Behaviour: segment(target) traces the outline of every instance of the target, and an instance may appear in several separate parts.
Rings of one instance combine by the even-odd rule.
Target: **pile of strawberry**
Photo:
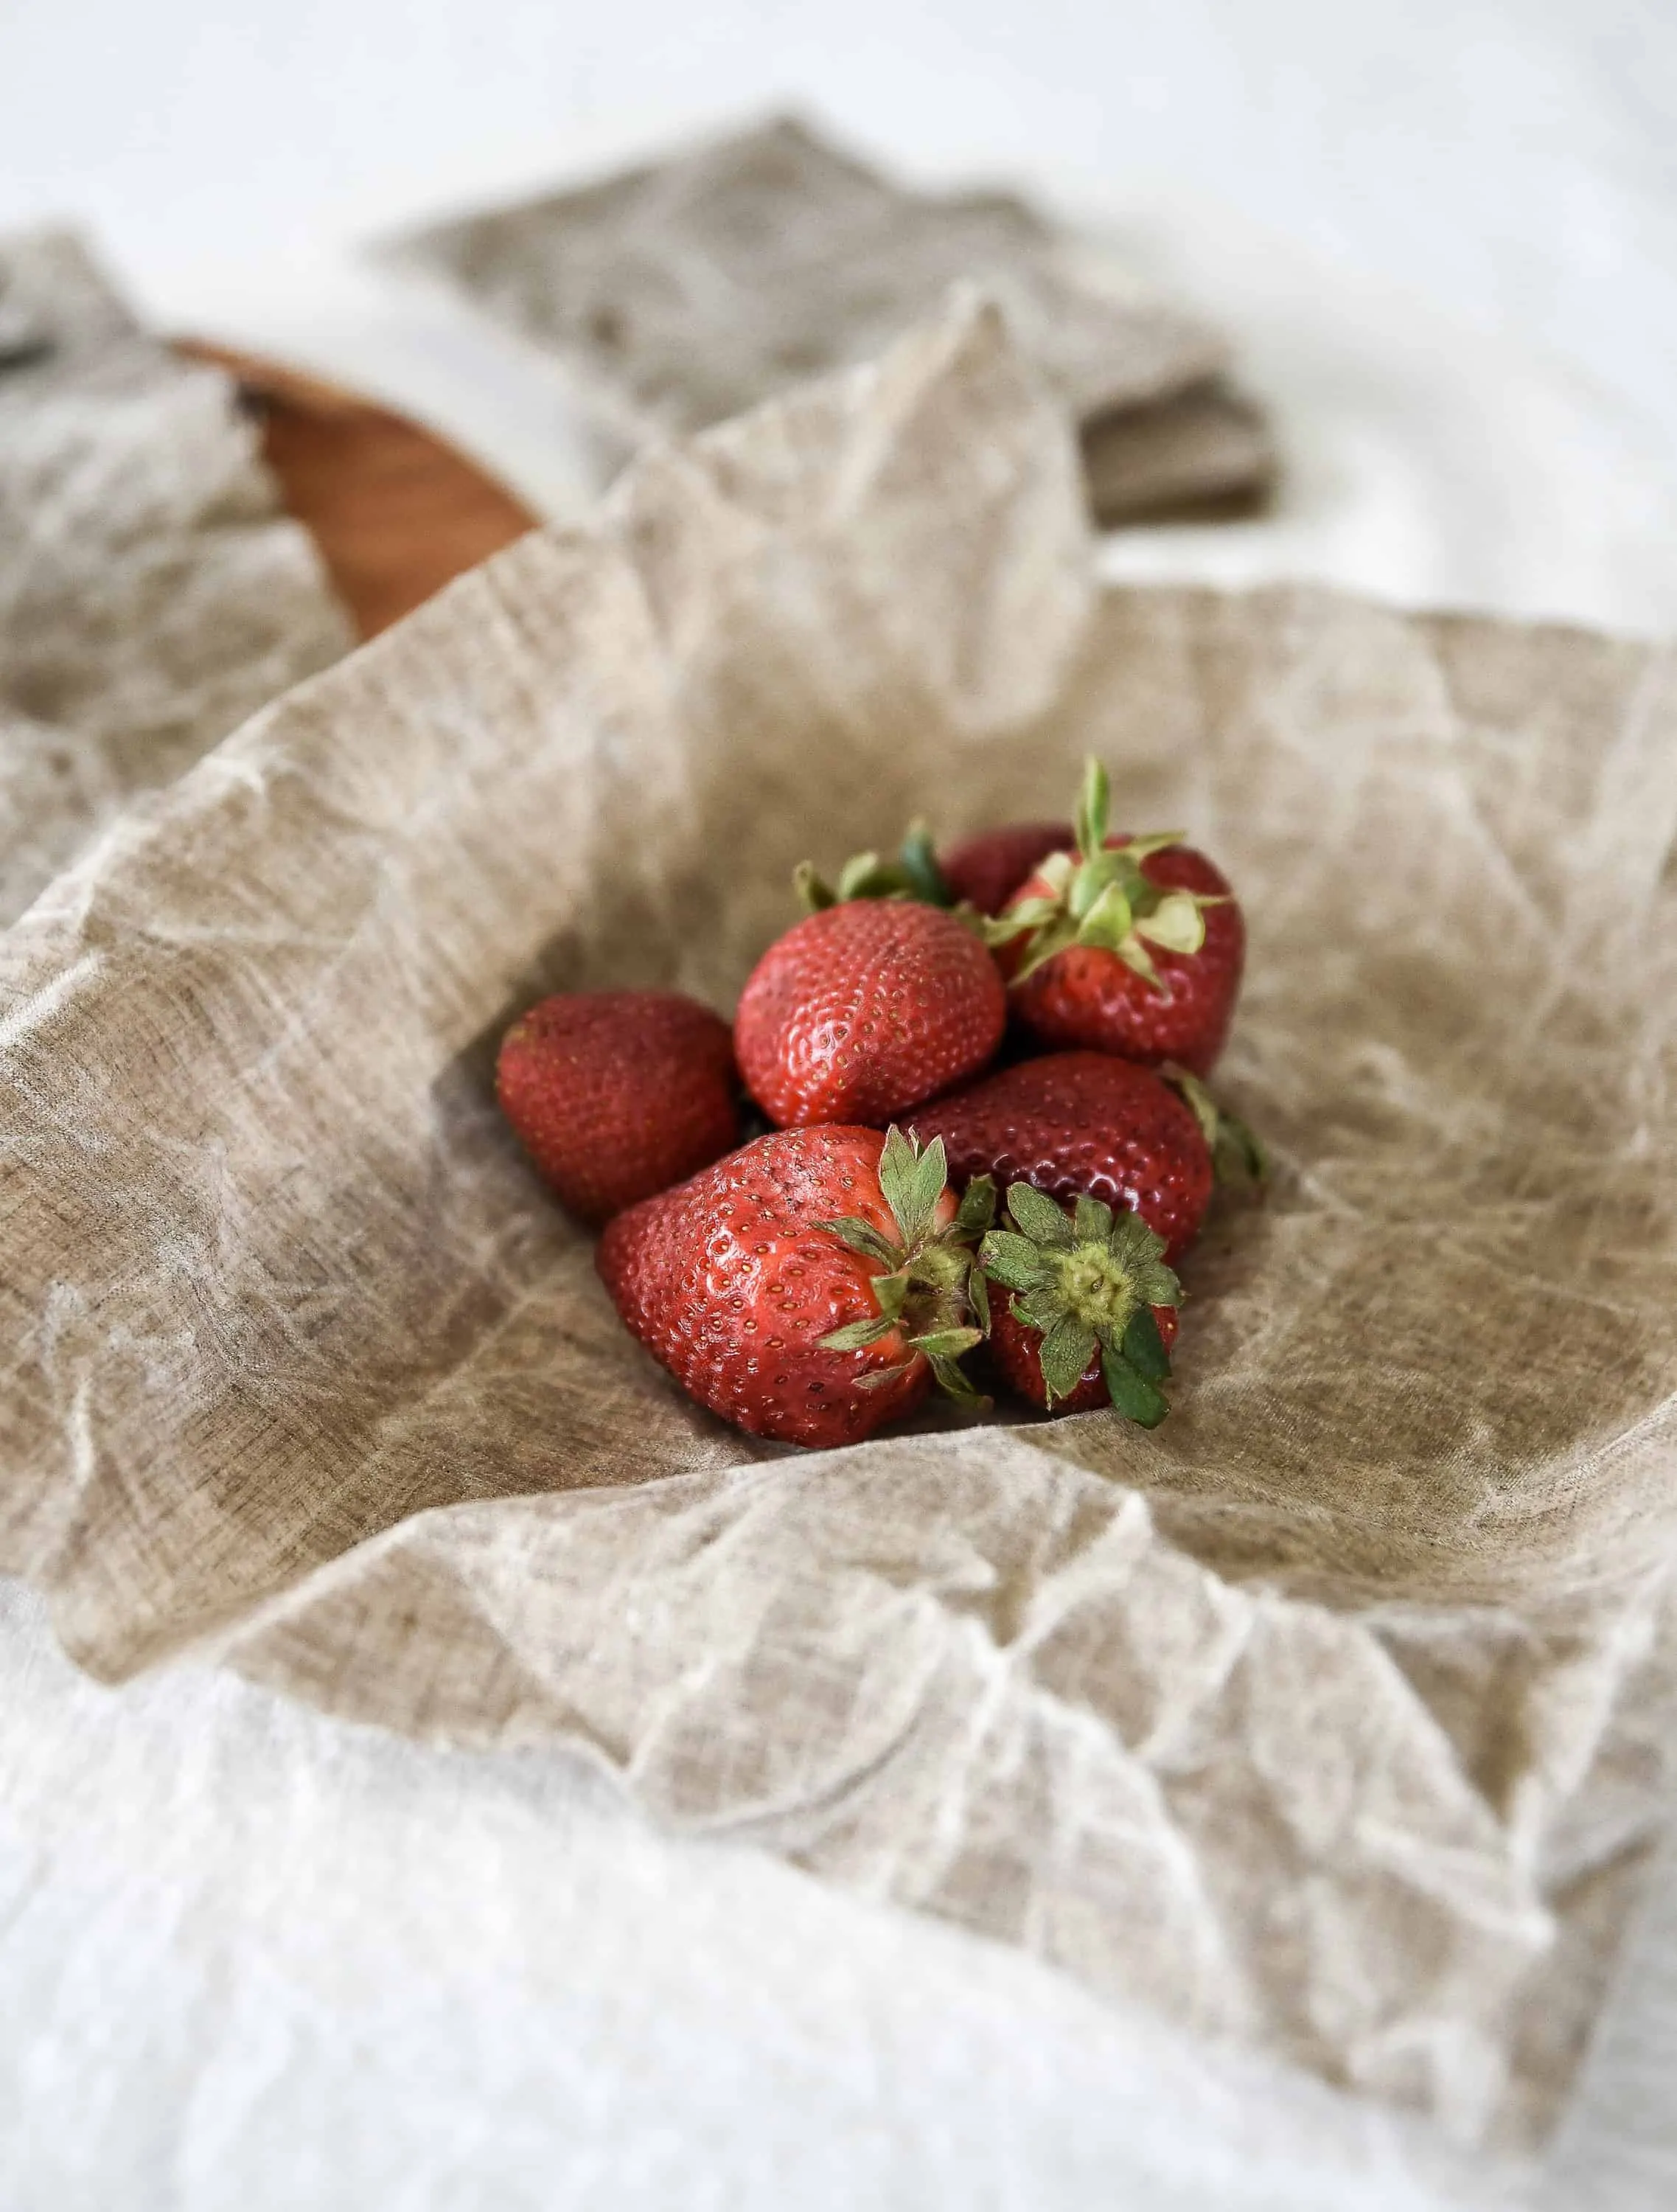
[[[806,867],[798,879],[809,914],[766,951],[744,988],[732,1026],[679,994],[645,990],[546,998],[510,1029],[499,1054],[498,1095],[509,1121],[565,1206],[603,1231],[597,1267],[628,1328],[696,1401],[750,1433],[820,1447],[851,1443],[914,1411],[934,1383],[968,1402],[984,1403],[970,1375],[1053,1413],[1112,1406],[1149,1427],[1162,1419],[1182,1292],[1175,1267],[1197,1233],[1222,1161],[1261,1171],[1253,1139],[1213,1106],[1202,1085],[1225,1040],[1241,977],[1245,938],[1240,908],[1216,866],[1176,836],[1109,836],[1108,778],[1091,762],[1074,824],[1015,823],[936,855],[924,829],[912,830],[896,860],[860,855],[830,888]],[[772,1128],[746,1143],[740,1082]]]

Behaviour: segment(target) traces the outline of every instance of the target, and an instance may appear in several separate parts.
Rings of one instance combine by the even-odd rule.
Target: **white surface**
[[[625,0],[604,11],[532,0],[246,7],[18,0],[0,14],[0,223],[60,214],[89,221],[146,306],[182,325],[276,346],[428,414],[556,511],[581,494],[585,462],[547,373],[431,298],[386,290],[347,258],[355,235],[647,143],[662,127],[796,94],[909,167],[1035,169],[1235,327],[1291,463],[1287,501],[1260,525],[1130,534],[1108,550],[1113,573],[1239,580],[1300,570],[1378,591],[1651,629],[1677,619],[1677,193],[1669,171],[1677,15],[1589,0],[1498,8],[1421,0],[1398,17],[1307,0],[848,5]],[[1030,1964],[930,1923],[886,1914],[749,1855],[670,1842],[631,1821],[593,1779],[556,1761],[455,1759],[331,1724],[219,1678],[189,1673],[110,1693],[77,1679],[54,1651],[35,1602],[14,1589],[0,1606],[0,2207],[6,2212],[161,2206],[1019,2207],[1392,2207],[1491,2199],[1488,2179],[1450,2185],[1388,2122],[1309,2087],[1201,2063],[1155,2024],[1107,2011]],[[1677,2202],[1671,2080],[1677,1882],[1665,1879],[1540,2197],[1546,2212]]]
[[[0,2200],[9,2212],[103,2212],[132,2207],[639,2206],[758,2212],[823,2208],[1109,2204],[1121,2177],[1143,2204],[1331,2212],[1359,2172],[1381,2212],[1431,2205],[1387,2120],[1288,2084],[1286,2110],[1265,2074],[1209,2069],[1151,2021],[1126,2019],[1017,1954],[838,1894],[763,1856],[656,1837],[582,1770],[553,1760],[449,1757],[331,1723],[218,1675],[191,1672],[114,1695],[79,1679],[49,1646],[36,1601],[10,1585],[0,1613],[1,1926],[7,2065],[0,2072]],[[1292,2127],[1310,2122],[1317,2167],[1279,2186]]]

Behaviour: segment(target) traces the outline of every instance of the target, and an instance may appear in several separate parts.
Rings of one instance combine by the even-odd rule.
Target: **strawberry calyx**
[[[1190,1072],[1174,1063],[1166,1063],[1158,1073],[1176,1090],[1195,1116],[1212,1156],[1214,1178],[1218,1183],[1258,1187],[1267,1182],[1269,1165],[1267,1151],[1253,1129],[1241,1119],[1218,1105],[1202,1081]]]
[[[835,884],[829,884],[809,861],[801,862],[794,872],[794,886],[807,913],[812,913],[853,900],[872,898],[908,900],[945,908],[954,908],[957,902],[939,868],[928,825],[919,818],[909,825],[895,859],[886,859],[872,850],[854,855],[843,865]]]
[[[1177,1278],[1164,1261],[1165,1243],[1133,1212],[1113,1209],[1097,1198],[1079,1196],[1070,1218],[1059,1204],[1029,1183],[1015,1182],[1007,1192],[1006,1208],[1014,1227],[993,1229],[981,1239],[978,1267],[991,1280],[1012,1292],[1011,1310],[1016,1320],[1042,1333],[1038,1355],[1048,1405],[1074,1392],[1098,1348],[1112,1405],[1145,1428],[1157,1426],[1170,1409],[1161,1385],[1170,1376],[1170,1362],[1151,1308],[1179,1305],[1182,1293]]]
[[[887,1132],[878,1171],[879,1186],[898,1233],[895,1240],[860,1216],[841,1217],[816,1224],[884,1270],[871,1279],[878,1314],[844,1326],[818,1340],[823,1349],[857,1351],[899,1334],[909,1357],[860,1378],[860,1387],[877,1389],[902,1375],[918,1355],[927,1358],[937,1383],[950,1395],[977,1409],[987,1406],[961,1367],[961,1358],[983,1339],[988,1329],[987,1293],[974,1254],[994,1218],[995,1190],[991,1178],[981,1176],[969,1183],[953,1220],[939,1224],[938,1211],[947,1186],[947,1164],[941,1138],[922,1150],[918,1139],[894,1126]]]
[[[1108,846],[1110,781],[1103,763],[1089,758],[1075,817],[1076,851],[1049,854],[1034,878],[1047,888],[1018,902],[984,927],[985,939],[992,947],[1020,945],[1023,957],[1011,975],[1015,987],[1058,954],[1077,945],[1110,951],[1168,1000],[1170,988],[1156,966],[1151,947],[1192,956],[1205,944],[1205,909],[1228,902],[1228,897],[1154,884],[1142,867],[1151,855],[1183,842],[1183,832],[1174,831],[1135,836],[1121,845]]]

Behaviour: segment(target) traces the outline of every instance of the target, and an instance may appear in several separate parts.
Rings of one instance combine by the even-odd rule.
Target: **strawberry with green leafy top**
[[[980,1341],[987,1309],[971,1249],[989,1223],[994,1200],[987,1185],[969,1192],[959,1209],[948,1190],[943,1148],[861,1127],[821,1126],[773,1133],[744,1147],[682,1186],[617,1217],[601,1238],[596,1262],[626,1325],[696,1401],[750,1433],[817,1447],[853,1443],[915,1409],[934,1382],[957,1397],[974,1399],[959,1360]]]
[[[1103,1051],[1154,1065],[1173,1060],[1200,1077],[1209,1073],[1226,1039],[1244,964],[1244,924],[1229,884],[1209,860],[1171,832],[1141,836],[1109,836],[1109,787],[1105,769],[1091,758],[1078,810],[1075,852],[1052,854],[1014,896],[987,933],[1011,980],[1012,1010],[1043,1045]]]
[[[1087,1196],[1078,1198],[1071,1215],[1030,1183],[1015,1183],[1006,1194],[1012,1226],[991,1229],[980,1247],[980,1267],[990,1281],[1012,1295],[993,1312],[992,1356],[1016,1389],[1051,1410],[1074,1411],[1107,1401],[1145,1427],[1156,1426],[1170,1410],[1162,1386],[1170,1373],[1166,1329],[1173,1338],[1181,1285],[1164,1261],[1165,1243],[1136,1215]]]

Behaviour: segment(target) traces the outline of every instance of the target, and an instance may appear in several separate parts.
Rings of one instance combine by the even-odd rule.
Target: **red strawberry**
[[[1007,1207],[1014,1226],[993,1230],[983,1239],[979,1260],[986,1276],[1015,1295],[992,1310],[992,1355],[1020,1394],[1048,1408],[1076,1412],[1109,1401],[1145,1426],[1156,1426],[1170,1409],[1160,1385],[1169,1374],[1168,1340],[1160,1316],[1169,1313],[1171,1338],[1180,1291],[1175,1274],[1164,1262],[1164,1243],[1136,1215],[1088,1197],[1078,1198],[1072,1216],[1032,1185],[1018,1182],[1007,1193]]]
[[[549,996],[510,1027],[500,1048],[495,1083],[502,1110],[537,1166],[568,1210],[594,1224],[689,1176],[736,1146],[739,1134],[738,1085],[729,1028],[714,1012],[677,994],[658,991],[626,990]]]
[[[1006,990],[993,959],[975,936],[948,913],[914,902],[859,898],[811,914],[769,948],[745,986],[737,1012],[734,1036],[739,1064],[750,1092],[772,1121],[784,1128],[830,1121],[884,1124],[907,1108],[981,1068],[995,1053],[1006,1022]]]
[[[1171,834],[1139,837],[1108,836],[1109,787],[1105,770],[1091,760],[1079,810],[1076,854],[1053,854],[1014,896],[989,935],[1012,980],[1012,1008],[1041,1042],[1054,1048],[1088,1047],[1152,1064],[1175,1061],[1201,1076],[1209,1073],[1225,1042],[1243,967],[1245,926],[1227,881],[1209,860]]]
[[[971,836],[939,854],[937,864],[951,904],[965,902],[986,916],[999,916],[1008,902],[1049,854],[1073,848],[1075,832],[1065,823],[1027,822],[1012,823]]]
[[[617,1217],[600,1240],[596,1265],[625,1323],[692,1396],[750,1433],[819,1447],[851,1443],[915,1408],[934,1377],[957,1395],[972,1395],[956,1363],[981,1335],[969,1322],[970,1249],[990,1212],[986,1192],[957,1214],[940,1146],[921,1152],[898,1132],[825,1125],[768,1134],[683,1184]]]
[[[1062,1201],[1086,1195],[1133,1210],[1164,1242],[1165,1259],[1173,1265],[1196,1235],[1210,1197],[1213,1179],[1212,1147],[1197,1114],[1164,1079],[1148,1068],[1097,1052],[1052,1054],[1019,1063],[920,1109],[907,1119],[914,1133],[927,1145],[941,1137],[957,1185],[987,1174],[1000,1183],[1026,1182]]]

